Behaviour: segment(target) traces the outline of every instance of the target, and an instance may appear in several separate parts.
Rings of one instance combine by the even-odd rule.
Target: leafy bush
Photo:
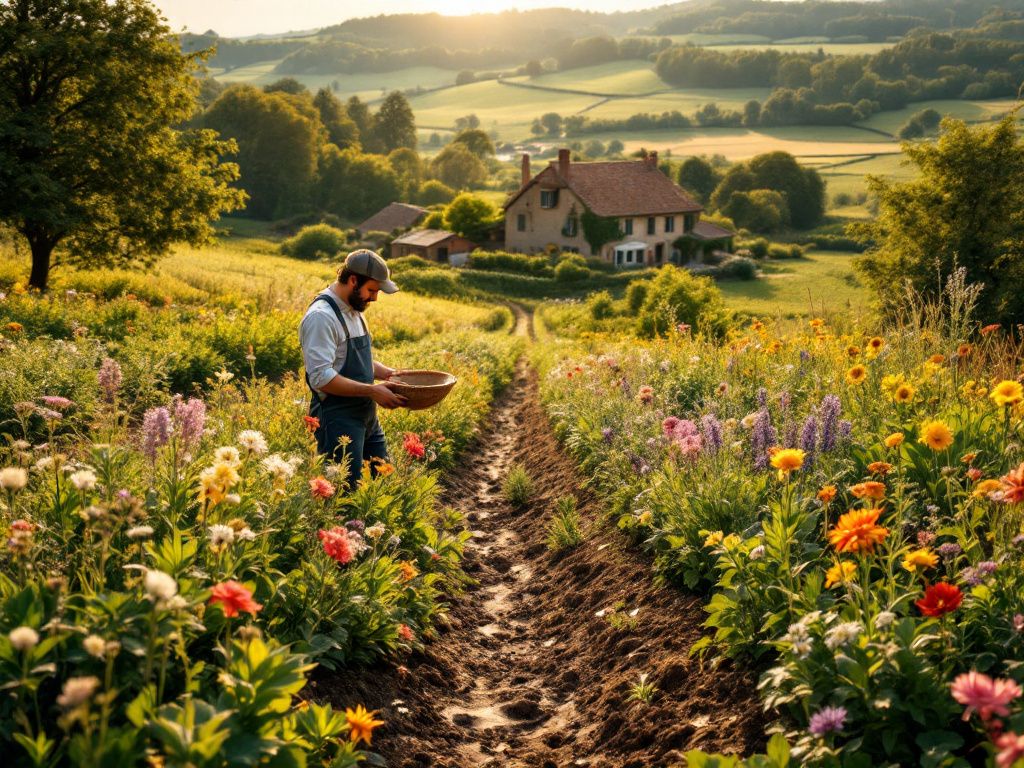
[[[587,299],[587,307],[591,317],[596,320],[602,320],[610,317],[614,315],[614,302],[610,293],[606,291],[592,293]]]
[[[715,276],[720,278],[744,280],[753,280],[757,278],[758,272],[758,266],[753,260],[742,256],[732,256],[716,269]]]
[[[388,265],[393,275],[397,274],[410,270],[414,270],[430,268],[435,268],[439,265],[435,262],[428,260],[416,255],[409,255],[388,260]]]
[[[687,270],[670,265],[659,269],[654,278],[648,281],[648,288],[637,318],[638,335],[646,338],[665,335],[678,324],[685,323],[698,330],[710,333],[720,333],[725,329],[728,319],[721,293],[710,278],[695,276]]]
[[[524,466],[517,464],[510,468],[503,482],[502,491],[505,498],[513,507],[522,507],[526,505],[533,495],[535,490],[533,481]]]
[[[587,268],[585,260],[581,257],[576,255],[570,255],[559,262],[554,271],[554,277],[557,282],[562,283],[576,283],[587,279],[590,275],[590,270]]]
[[[546,257],[504,252],[495,252],[476,251],[469,253],[468,266],[473,269],[492,271],[513,272],[548,277],[552,277],[554,273]]]
[[[768,257],[772,259],[798,259],[804,257],[804,250],[799,244],[792,244],[788,245],[773,243],[768,250]]]
[[[305,260],[326,259],[334,258],[345,249],[348,241],[348,236],[346,232],[326,224],[317,224],[304,227],[294,236],[282,242],[281,247],[281,252],[286,255]]]
[[[440,204],[445,205],[449,203],[454,199],[456,192],[450,187],[435,179],[431,179],[423,183],[420,188],[418,196],[418,200],[421,205],[427,206]]]

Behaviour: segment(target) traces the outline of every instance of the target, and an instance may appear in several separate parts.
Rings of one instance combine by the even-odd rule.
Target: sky
[[[174,31],[188,30],[197,33],[212,29],[222,36],[230,37],[313,29],[339,23],[349,18],[383,14],[436,12],[451,15],[551,7],[567,7],[606,12],[638,10],[666,4],[669,0],[487,0],[374,0],[154,0]]]

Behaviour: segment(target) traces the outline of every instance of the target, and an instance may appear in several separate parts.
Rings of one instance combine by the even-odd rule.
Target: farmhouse
[[[411,231],[392,241],[390,254],[392,258],[414,255],[433,261],[446,262],[453,261],[452,257],[467,254],[476,248],[476,244],[450,231],[431,229],[421,229]]]
[[[416,225],[427,213],[426,209],[418,206],[404,203],[393,202],[358,225],[356,229],[359,233],[364,234],[368,232],[383,232],[390,233],[396,230],[406,230]]]
[[[522,185],[505,204],[505,249],[514,252],[532,253],[552,248],[598,257],[622,267],[656,266],[667,263],[684,263],[724,241],[730,246],[732,233],[717,227],[699,235],[695,232],[703,208],[659,170],[657,152],[648,153],[638,161],[571,163],[569,149],[561,149],[557,159],[535,176],[531,176],[529,155],[522,155]],[[678,248],[680,237],[692,243],[682,249]]]

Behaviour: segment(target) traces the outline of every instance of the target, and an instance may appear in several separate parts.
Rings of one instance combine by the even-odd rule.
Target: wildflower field
[[[304,301],[259,307],[242,291],[168,289],[157,276],[129,275],[136,293],[127,293],[110,274],[71,273],[61,290],[42,297],[8,282],[0,295],[0,520],[6,543],[0,561],[0,741],[7,765],[305,765],[308,761],[337,767],[379,760],[371,751],[378,715],[357,704],[340,711],[306,700],[302,692],[313,667],[334,669],[405,656],[431,637],[443,605],[438,598],[463,589],[462,550],[467,536],[459,513],[439,503],[438,470],[450,467],[478,429],[494,395],[509,382],[521,343],[509,335],[510,311],[413,297],[387,302],[369,319],[383,358],[401,367],[444,368],[462,383],[437,409],[383,413],[392,460],[347,489],[344,472],[317,455],[296,333]],[[305,275],[307,299],[328,279]],[[274,272],[250,253],[251,270]]]
[[[779,323],[753,320],[715,340],[683,324],[649,343],[602,332],[559,334],[573,308],[546,305],[537,313],[544,343],[532,352],[542,375],[542,395],[558,435],[610,506],[618,527],[652,555],[657,578],[706,594],[706,635],[690,649],[706,666],[738,662],[758,670],[760,696],[773,732],[766,755],[749,757],[748,765],[1017,765],[1024,756],[1024,569],[1024,389],[1021,384],[1021,342],[1012,331],[971,317],[972,291],[953,276],[938,307],[910,300],[904,319],[881,327],[840,316]],[[737,765],[741,759],[691,752],[688,765]]]

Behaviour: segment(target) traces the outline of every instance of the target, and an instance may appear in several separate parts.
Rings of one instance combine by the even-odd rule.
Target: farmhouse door
[[[664,243],[657,243],[655,250],[655,263],[660,266],[663,262],[664,256]]]

